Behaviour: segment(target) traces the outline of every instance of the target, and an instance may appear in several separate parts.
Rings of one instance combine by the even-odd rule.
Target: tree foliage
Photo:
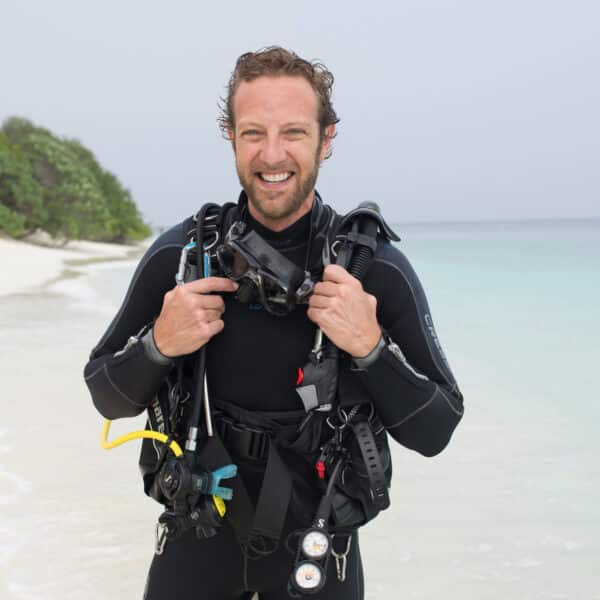
[[[68,238],[123,242],[148,237],[152,231],[142,220],[129,191],[124,188],[115,176],[101,167],[93,153],[76,140],[62,139],[24,119],[14,117],[5,121],[0,131],[0,230],[16,238],[39,227],[54,235]]]

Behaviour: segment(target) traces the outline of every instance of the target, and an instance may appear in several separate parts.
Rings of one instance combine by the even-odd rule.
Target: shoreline
[[[0,280],[0,298],[19,294],[38,293],[48,286],[66,278],[78,277],[84,274],[84,268],[92,264],[135,259],[140,257],[149,245],[150,240],[146,240],[130,245],[78,240],[71,241],[61,248],[43,246],[0,236],[0,260],[3,276]]]

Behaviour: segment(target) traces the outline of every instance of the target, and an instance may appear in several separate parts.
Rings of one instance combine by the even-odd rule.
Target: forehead
[[[233,107],[236,124],[247,122],[312,121],[317,122],[318,114],[318,100],[317,95],[307,80],[300,76],[262,76],[250,81],[241,81],[235,93]]]

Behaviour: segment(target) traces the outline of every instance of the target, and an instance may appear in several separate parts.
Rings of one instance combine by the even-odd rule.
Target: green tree
[[[0,230],[17,237],[40,226],[52,234],[70,238],[120,242],[145,238],[152,232],[143,221],[131,196],[114,175],[102,168],[91,151],[75,140],[62,139],[24,119],[14,117],[7,120],[0,131]]]

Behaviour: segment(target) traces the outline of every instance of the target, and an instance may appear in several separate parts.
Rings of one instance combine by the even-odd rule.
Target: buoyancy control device
[[[246,411],[208,397],[205,376],[205,348],[198,352],[192,374],[190,358],[178,361],[167,381],[168,393],[156,398],[149,410],[148,428],[161,431],[170,440],[180,440],[195,457],[193,461],[181,462],[185,472],[175,469],[180,481],[191,481],[210,473],[231,477],[231,469],[225,473],[218,470],[233,464],[232,455],[264,461],[265,473],[257,504],[253,504],[239,476],[229,479],[233,498],[227,507],[227,515],[245,552],[252,556],[268,553],[278,542],[288,508],[304,516],[307,525],[322,524],[321,533],[351,531],[369,521],[388,506],[392,467],[386,433],[366,392],[354,393],[350,402],[340,395],[341,383],[352,362],[317,329],[314,346],[306,363],[298,369],[297,391],[304,406],[303,411],[267,417],[256,411]],[[313,283],[309,272],[299,273],[296,265],[287,265],[265,241],[247,233],[231,216],[233,204],[221,206],[210,204],[202,207],[196,218],[196,226],[185,243],[176,277],[178,284],[207,275],[234,276],[249,283],[239,301],[258,300],[270,305],[274,314],[284,315],[309,296]],[[385,222],[375,203],[364,203],[344,217],[332,220],[322,255],[323,267],[332,262],[339,264],[360,280],[364,277],[380,241],[399,239]],[[145,490],[168,508],[166,514],[177,513],[170,527],[162,527],[161,550],[169,536],[180,535],[185,528],[195,527],[199,535],[204,530],[189,516],[206,504],[206,495],[198,492],[196,505],[189,489],[175,509],[176,494],[171,494],[165,480],[174,467],[166,451],[158,451],[153,467],[144,467]],[[312,489],[307,489],[305,472],[312,472]],[[309,468],[299,475],[294,467],[302,462]],[[308,559],[299,545],[298,560]],[[295,456],[294,465],[287,465],[289,456]],[[214,530],[209,519],[207,529]]]

